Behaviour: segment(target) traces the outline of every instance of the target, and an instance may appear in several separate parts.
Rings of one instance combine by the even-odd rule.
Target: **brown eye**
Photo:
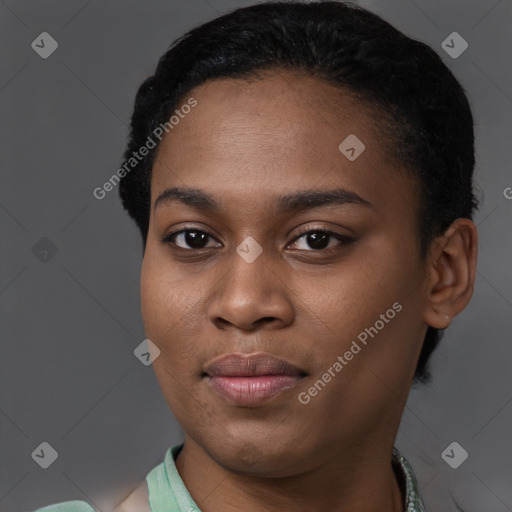
[[[320,251],[341,245],[347,245],[355,240],[353,238],[322,228],[317,228],[304,231],[294,240],[293,244],[295,245],[302,239],[304,238],[303,247],[295,247],[300,250],[307,250]],[[334,240],[334,244],[328,245]],[[310,246],[309,250],[306,246]]]
[[[184,229],[167,235],[162,241],[165,243],[170,243],[182,249],[189,250],[199,250],[207,247],[207,243],[209,238],[213,239],[210,234],[205,231],[194,229]]]

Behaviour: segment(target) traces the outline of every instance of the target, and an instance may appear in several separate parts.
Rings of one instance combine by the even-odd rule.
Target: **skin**
[[[166,400],[186,435],[184,447],[177,459],[177,468],[188,490],[203,512],[325,510],[403,512],[403,498],[390,462],[392,449],[427,327],[444,328],[470,302],[476,273],[477,234],[474,222],[460,218],[431,245],[427,260],[420,259],[418,216],[419,191],[415,180],[402,170],[389,151],[390,144],[375,122],[380,118],[340,89],[316,79],[283,71],[266,74],[261,81],[211,80],[189,92],[199,104],[162,140],[153,169],[151,188],[152,208],[141,277],[142,314],[147,336],[162,352],[152,365]],[[308,373],[297,385],[254,407],[233,406],[213,391],[202,376],[205,364],[221,354],[263,352],[281,356]],[[276,215],[273,209],[277,195],[306,190],[339,188],[355,192],[373,206],[348,203]],[[397,301],[403,308],[307,405],[299,402],[298,394],[309,389],[365,329],[371,326]],[[220,201],[220,210],[205,212],[176,200],[153,207],[157,196],[170,187],[196,188]],[[355,240],[345,245],[333,237],[326,239],[327,249],[316,249],[297,229],[322,227]],[[185,228],[208,232],[203,249],[193,249],[182,235],[164,244],[162,237]],[[348,161],[337,147],[350,134],[356,134],[367,148],[355,161]],[[263,249],[255,261],[249,264],[234,250],[250,235]]]

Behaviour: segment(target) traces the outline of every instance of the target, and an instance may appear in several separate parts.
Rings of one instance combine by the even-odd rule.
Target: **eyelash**
[[[293,239],[292,243],[294,243],[305,235],[312,233],[320,233],[324,235],[327,235],[338,240],[341,246],[345,246],[355,241],[354,238],[320,227],[321,228],[306,228],[299,230],[296,237]],[[209,248],[205,247],[197,249],[185,249],[176,245],[173,240],[174,238],[183,233],[190,232],[194,232],[203,233],[212,238],[214,238],[211,234],[204,230],[195,228],[187,228],[176,231],[164,236],[161,240],[163,243],[175,245],[179,249],[192,252],[195,251],[200,251]],[[337,246],[332,248],[304,250],[304,252],[318,252],[329,253],[336,250]]]

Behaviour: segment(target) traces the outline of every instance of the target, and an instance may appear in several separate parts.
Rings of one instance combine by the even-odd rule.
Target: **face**
[[[425,273],[419,250],[417,207],[419,198],[415,181],[394,163],[385,135],[379,131],[378,117],[340,89],[309,77],[283,73],[268,74],[260,81],[213,80],[193,90],[183,102],[192,97],[198,102],[162,140],[152,172],[150,223],[141,279],[142,314],[147,336],[162,351],[153,365],[165,398],[188,437],[219,464],[234,471],[254,474],[283,476],[306,470],[328,460],[334,452],[394,439],[427,326],[422,320]]]

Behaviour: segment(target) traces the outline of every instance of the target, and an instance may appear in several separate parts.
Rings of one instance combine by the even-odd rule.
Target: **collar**
[[[395,446],[393,449],[392,463],[401,481],[400,483],[405,494],[405,512],[425,512],[425,506],[421,494],[418,483],[412,468],[409,463]]]

